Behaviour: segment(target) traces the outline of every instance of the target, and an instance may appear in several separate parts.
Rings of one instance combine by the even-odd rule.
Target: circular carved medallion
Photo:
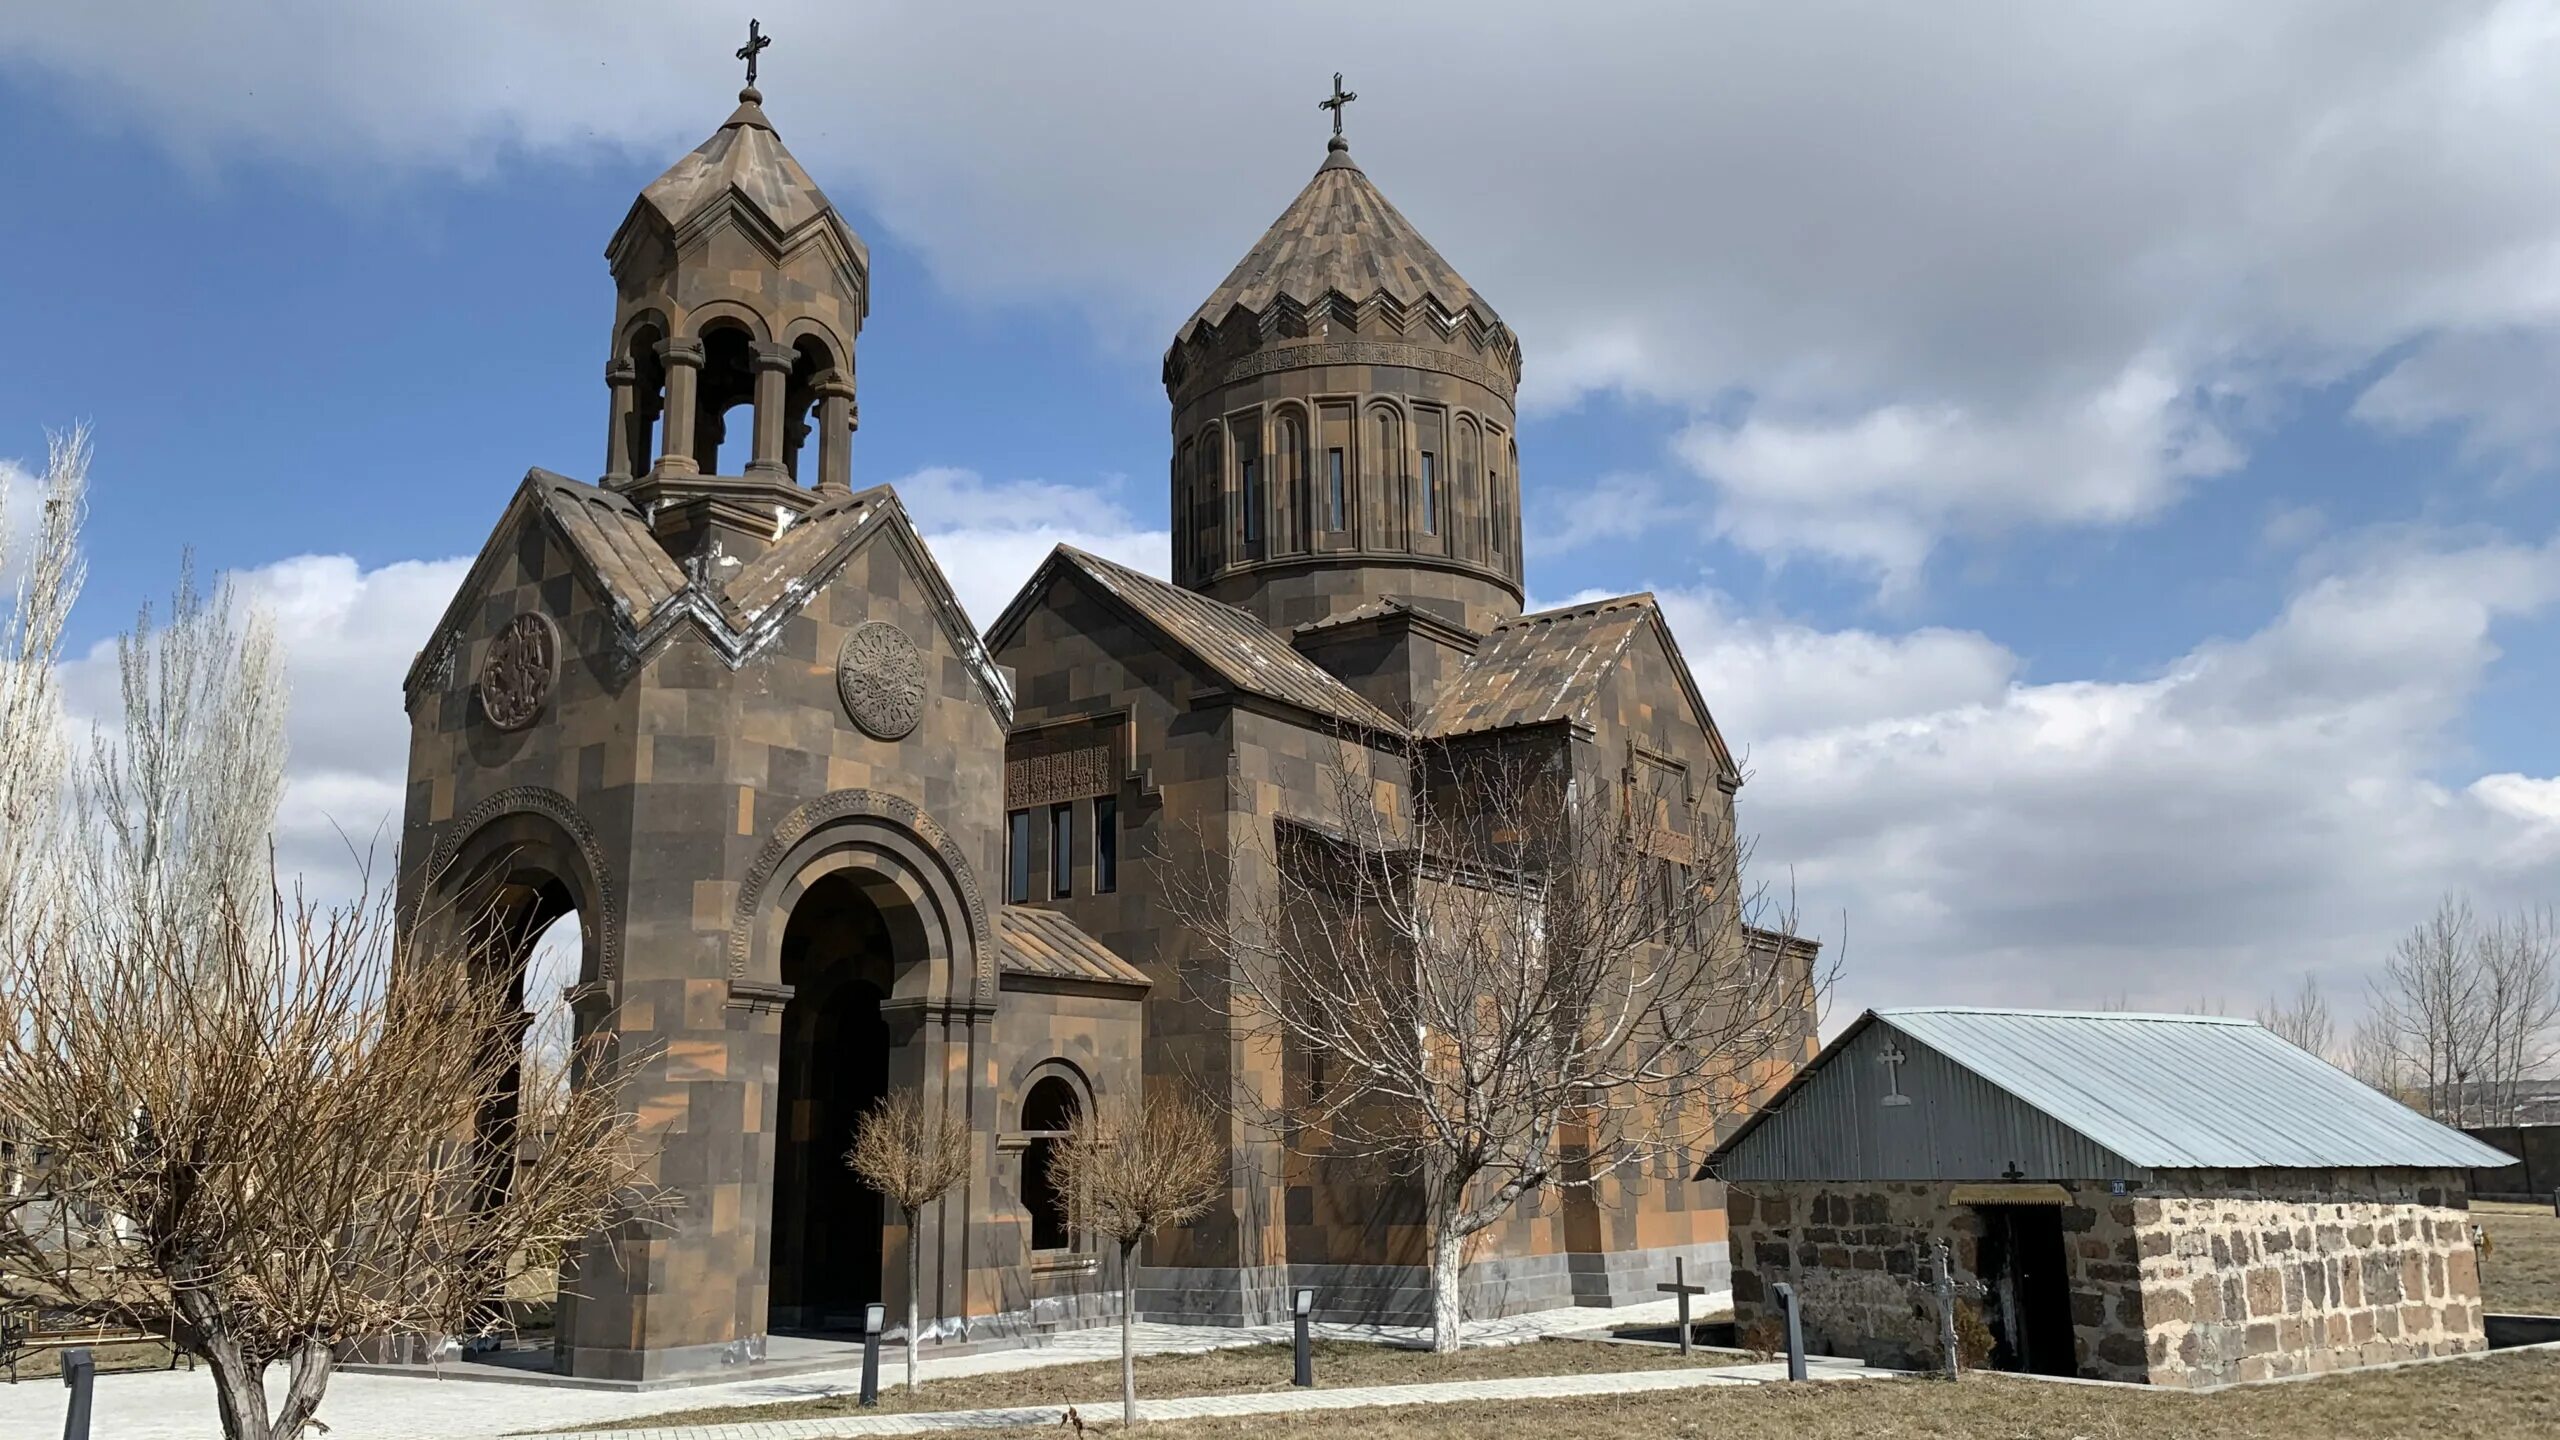
[[[493,725],[503,730],[521,729],[537,719],[557,680],[563,648],[560,632],[550,617],[534,611],[513,616],[490,642],[479,674],[478,687],[483,708]]]
[[[840,699],[853,722],[871,737],[886,741],[901,739],[913,731],[921,719],[926,683],[925,666],[916,646],[899,628],[886,622],[872,621],[855,628],[843,642],[836,662]]]

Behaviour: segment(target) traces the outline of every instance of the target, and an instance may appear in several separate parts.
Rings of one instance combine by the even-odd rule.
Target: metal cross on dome
[[[1343,72],[1335,72],[1333,76],[1333,93],[1329,98],[1319,101],[1318,108],[1332,111],[1332,135],[1338,139],[1343,136],[1344,108],[1358,98],[1357,94],[1343,89]]]
[[[746,61],[746,84],[750,87],[755,86],[757,80],[758,58],[761,52],[772,44],[772,37],[760,33],[760,22],[751,17],[748,42],[735,52],[736,58]]]

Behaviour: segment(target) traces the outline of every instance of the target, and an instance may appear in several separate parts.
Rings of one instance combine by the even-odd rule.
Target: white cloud
[[[1099,488],[1039,480],[990,481],[973,471],[956,467],[928,467],[891,482],[975,624],[990,626],[1055,544],[1068,544],[1161,576],[1169,557],[1170,537],[1165,531],[1145,529],[1119,502],[1120,481]]]
[[[41,500],[41,479],[13,460],[0,459],[0,590],[18,585],[21,571],[38,519]]]
[[[972,7],[774,4],[764,87],[783,134],[820,177],[918,250],[955,295],[1079,308],[1123,358],[1142,364],[1319,158],[1314,98],[1346,32],[1364,37],[1351,130],[1363,164],[1524,334],[1532,404],[1618,389],[1717,415],[1685,445],[1709,501],[1682,512],[1772,554],[1818,553],[1905,579],[1947,534],[2012,526],[2110,526],[2156,514],[2250,437],[2218,411],[2352,372],[2427,336],[2560,325],[2560,12],[2541,0],[2310,0],[2020,9],[2012,4],[1550,7],[1525,0],[1301,6],[1283,26],[1250,9],[1151,0],[1013,9],[997,27]],[[510,152],[673,159],[724,110],[734,14],[671,1],[463,0],[429,9],[280,0],[213,8],[96,1],[0,15],[0,54],[76,78],[84,114],[133,118],[210,166],[241,150],[303,162],[345,184],[397,185],[403,165],[480,171]],[[2463,412],[2458,392],[2420,407]]]
[[[2511,327],[2488,331],[2457,331],[2431,337],[2395,364],[2357,397],[2352,414],[2380,429],[2407,435],[2445,426],[2460,435],[2465,449],[2477,458],[2538,469],[2549,465],[2560,437],[2560,414],[2550,402],[2560,387],[2560,329]]]
[[[1795,879],[1813,929],[1849,924],[1847,1005],[1920,1002],[2188,1005],[2205,998],[2242,1011],[2309,972],[2354,1005],[2367,969],[2448,888],[2497,906],[2548,892],[2560,879],[2560,780],[2499,773],[2448,787],[2437,778],[2454,728],[2496,657],[2498,624],[2547,612],[2560,596],[2560,544],[2443,546],[2404,538],[2305,576],[2280,615],[2246,638],[2204,644],[2142,681],[2025,683],[2008,651],[1983,636],[1928,629],[1901,636],[1822,631],[1740,616],[1717,594],[1671,593],[1665,606],[1721,724],[1751,747],[1752,780],[1740,799],[1764,880]]]

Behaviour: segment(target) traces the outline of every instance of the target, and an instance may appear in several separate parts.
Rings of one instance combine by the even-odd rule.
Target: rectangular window
[[[1345,529],[1346,501],[1345,451],[1337,447],[1327,450],[1327,530],[1337,532]]]
[[[1094,894],[1107,894],[1116,892],[1117,839],[1116,797],[1104,796],[1093,800],[1094,848]]]
[[[1438,512],[1438,490],[1435,453],[1425,450],[1420,453],[1420,481],[1422,493],[1422,520],[1424,533],[1436,535],[1439,529]]]
[[[1009,903],[1024,903],[1030,900],[1032,819],[1029,809],[1011,811],[1008,816],[1007,899]]]
[[[1241,519],[1242,541],[1248,547],[1259,546],[1261,539],[1262,501],[1258,460],[1250,456],[1240,461]]]
[[[1050,863],[1053,898],[1069,898],[1073,893],[1074,843],[1073,806],[1071,802],[1050,805]]]

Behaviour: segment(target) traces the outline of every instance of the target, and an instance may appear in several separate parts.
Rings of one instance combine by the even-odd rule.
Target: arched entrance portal
[[[784,1010],[777,1082],[777,1130],[772,1219],[769,1327],[775,1330],[858,1328],[864,1305],[884,1300],[882,1202],[842,1163],[857,1120],[889,1087],[891,1039],[880,1008],[894,988],[896,944],[888,918],[848,870],[821,877],[800,894],[789,915],[780,948],[781,978],[794,992]]]

